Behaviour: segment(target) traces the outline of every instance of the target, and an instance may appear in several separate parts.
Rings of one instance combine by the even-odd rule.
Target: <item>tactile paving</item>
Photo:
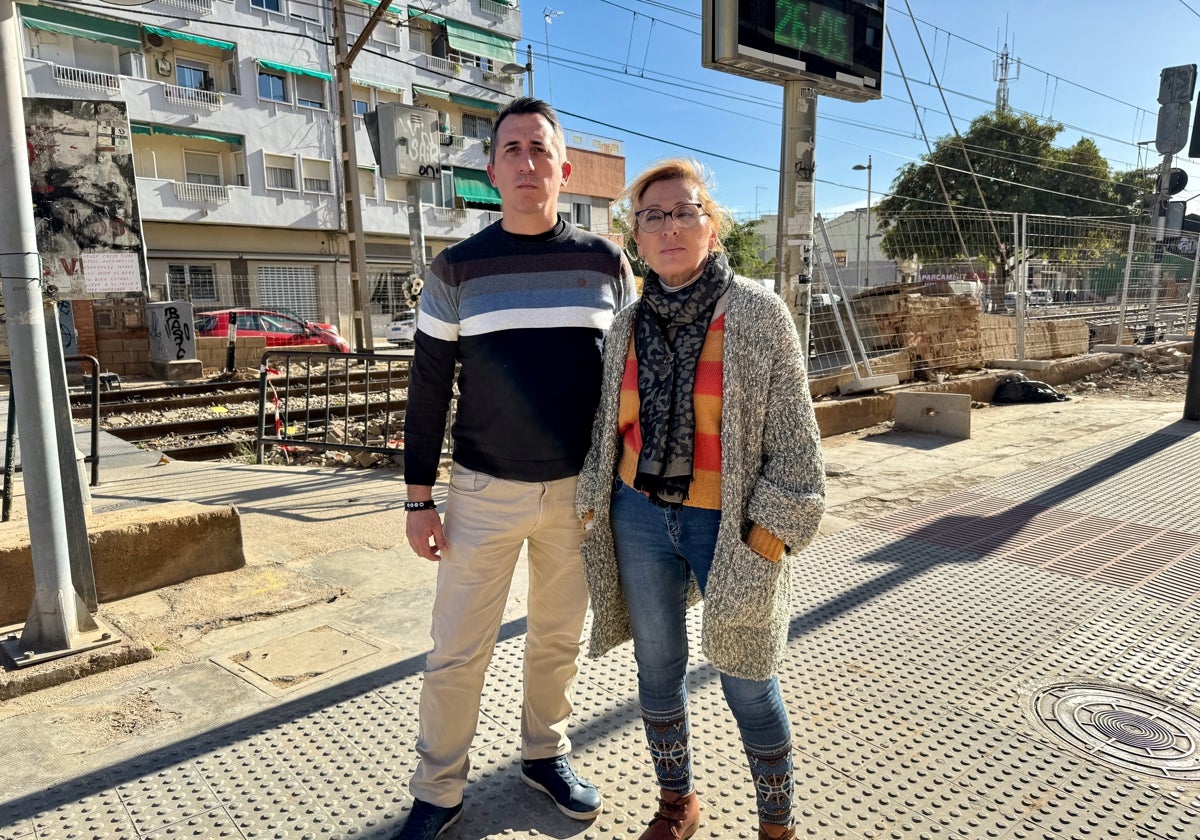
[[[1174,431],[1107,444],[817,539],[791,566],[794,612],[779,680],[792,725],[799,838],[885,838],[1135,838],[1175,840],[1200,836],[1200,782],[1159,776],[1100,760],[1043,724],[1036,699],[1056,685],[1088,683],[1124,688],[1195,713],[1200,707],[1200,488],[1190,475],[1200,459],[1200,441]],[[46,791],[0,797],[0,840],[56,838],[388,838],[409,811],[421,676],[408,670],[336,684],[300,698],[263,697],[261,712],[162,748],[127,746]],[[638,710],[636,667],[628,643],[598,660],[581,659],[570,734],[575,770],[601,787],[606,807],[595,821],[575,822],[521,781],[519,771],[523,634],[515,631],[498,642],[484,688],[462,821],[445,839],[539,837],[634,840],[654,813],[656,789]],[[718,675],[699,650],[700,607],[689,612],[689,690],[696,785],[706,809],[699,837],[756,838],[755,794],[736,726],[725,702]],[[1155,716],[1138,709],[1140,716],[1087,716],[1098,733],[1116,727],[1151,749],[1168,742]]]

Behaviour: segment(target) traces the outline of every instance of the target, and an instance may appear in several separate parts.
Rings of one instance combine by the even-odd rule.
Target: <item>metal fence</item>
[[[1157,248],[1152,228],[1101,218],[1069,218],[1039,215],[961,211],[914,215],[882,234],[887,252],[898,255],[895,273],[903,282],[856,287],[854,273],[839,265],[822,221],[817,221],[809,370],[815,378],[875,359],[910,370],[914,374],[974,367],[1002,359],[1045,359],[1072,355],[1104,344],[1127,345],[1188,336],[1196,320],[1196,238],[1175,236]]]
[[[256,440],[256,462],[263,464],[267,447],[272,447],[286,457],[298,451],[338,451],[393,456],[404,448],[402,434],[411,359],[368,353],[336,354],[296,351],[269,351],[262,356],[260,367],[259,419]]]

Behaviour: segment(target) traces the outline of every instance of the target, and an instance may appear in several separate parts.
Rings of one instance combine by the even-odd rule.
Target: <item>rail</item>
[[[260,365],[258,424],[255,447],[256,463],[263,464],[267,445],[287,450],[298,449],[332,450],[393,456],[403,450],[402,432],[411,358],[366,353],[333,354],[320,352],[278,351],[264,352]],[[362,388],[355,388],[351,382],[360,378]]]

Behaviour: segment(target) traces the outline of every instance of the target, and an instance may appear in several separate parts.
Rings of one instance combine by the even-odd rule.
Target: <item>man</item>
[[[528,544],[529,586],[522,720],[522,779],[551,797],[564,814],[585,821],[601,812],[601,799],[594,786],[576,777],[566,757],[571,745],[565,733],[587,601],[579,547],[583,531],[573,508],[577,477],[587,450],[599,393],[602,340],[615,312],[635,298],[631,269],[618,246],[559,220],[557,199],[571,172],[561,128],[552,107],[539,100],[520,97],[497,114],[487,172],[502,199],[502,220],[442,252],[433,262],[422,293],[405,423],[406,531],[416,554],[439,564],[429,653],[420,702],[419,765],[411,783],[414,807],[395,840],[433,840],[459,818],[469,766],[468,753],[477,723],[484,676],[494,648],[521,545]],[[454,453],[444,524],[431,501],[457,362],[459,397],[453,429]]]

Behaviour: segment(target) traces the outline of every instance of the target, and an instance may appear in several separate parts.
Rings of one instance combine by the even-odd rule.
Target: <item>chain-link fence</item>
[[[895,257],[886,271],[880,271],[878,258],[871,263],[870,284],[856,285],[862,273],[846,265],[843,251],[833,247],[823,221],[817,220],[810,350],[812,376],[897,373],[901,379],[934,377],[937,373],[980,367],[995,361],[1057,358],[1083,353],[1100,345],[1127,345],[1187,337],[1195,321],[1196,238],[1173,235],[1158,245],[1152,228],[1101,218],[1068,218],[1021,214],[962,211],[906,215],[903,225],[884,228],[882,250]]]

